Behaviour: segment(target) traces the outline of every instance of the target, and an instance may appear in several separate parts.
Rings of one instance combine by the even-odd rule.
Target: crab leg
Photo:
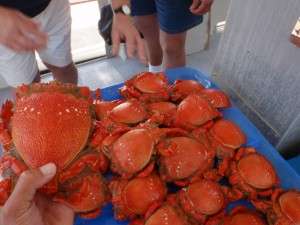
[[[2,144],[4,148],[4,150],[8,151],[10,148],[12,144],[12,139],[10,134],[8,130],[8,126],[11,118],[13,114],[12,110],[13,108],[13,104],[12,102],[7,100],[3,105],[0,112],[0,144]]]
[[[141,177],[140,178],[146,177],[151,174],[154,169],[155,163],[153,162],[151,162],[143,171],[139,173],[137,177]]]
[[[24,171],[27,169],[26,165],[12,156],[8,155],[4,156],[0,159],[0,205],[4,204],[8,198],[11,192],[13,186],[12,182],[11,177],[5,176],[5,173],[10,170],[17,176],[18,176]]]
[[[60,183],[63,183],[68,180],[72,178],[76,175],[79,174],[87,167],[91,170],[89,171],[98,172],[105,168],[107,164],[107,162],[106,160],[102,154],[102,158],[99,154],[95,153],[92,153],[94,154],[87,154],[78,159],[73,165],[63,172],[60,175],[59,179]],[[102,161],[106,161],[106,162],[102,162]]]
[[[54,201],[64,204],[70,207],[76,212],[86,212],[88,213],[97,210],[98,214],[90,214],[89,217],[91,217],[91,215],[96,216],[100,213],[99,208],[101,205],[108,201],[107,193],[106,187],[103,181],[101,176],[97,174],[91,174],[80,179],[71,181],[65,187],[68,192],[60,192],[54,197]]]

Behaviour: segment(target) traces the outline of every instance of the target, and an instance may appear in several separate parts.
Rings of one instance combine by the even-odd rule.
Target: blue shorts
[[[167,33],[173,34],[180,33],[184,32],[202,23],[203,19],[203,16],[198,16],[191,13],[189,9],[192,3],[192,0],[131,0],[131,10],[133,16],[143,16],[147,15],[156,14],[159,22],[160,28]]]

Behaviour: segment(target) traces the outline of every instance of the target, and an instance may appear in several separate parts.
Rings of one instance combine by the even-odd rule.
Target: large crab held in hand
[[[95,216],[99,213],[102,206],[108,199],[109,195],[107,189],[104,179],[100,173],[106,170],[108,164],[103,154],[90,146],[90,142],[94,129],[93,125],[94,121],[94,115],[90,91],[87,87],[79,87],[69,84],[62,84],[54,82],[49,84],[36,84],[20,86],[16,91],[16,100],[15,104],[8,102],[3,106],[1,113],[2,118],[0,121],[0,140],[5,150],[0,162],[0,171],[1,179],[0,184],[1,196],[0,203],[4,204],[11,192],[17,179],[21,172],[29,168],[35,169],[47,163],[52,162],[56,164],[58,170],[56,177],[41,189],[40,191],[50,196],[56,201],[64,203],[70,207],[75,211],[87,217],[91,216]]]

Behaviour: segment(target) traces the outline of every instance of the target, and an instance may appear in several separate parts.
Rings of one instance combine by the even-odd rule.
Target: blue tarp
[[[280,179],[282,187],[288,189],[300,189],[300,177],[295,170],[291,167],[287,161],[282,158],[278,152],[263,136],[260,132],[246,117],[239,109],[234,106],[230,108],[223,111],[224,117],[233,121],[238,124],[247,136],[247,145],[255,147],[257,150],[259,152],[269,159],[275,168]],[[180,68],[178,69],[172,69],[167,71],[167,75],[170,82],[171,83],[178,79],[189,79],[196,80],[203,84],[206,88],[218,88],[207,76],[200,72],[190,68]],[[98,224],[105,225],[112,225],[129,224],[126,222],[118,222],[113,219],[112,205],[107,205],[103,210],[102,215],[98,219],[92,220],[88,220],[76,219],[76,225],[94,225]],[[121,84],[106,88],[102,90],[103,98],[106,100],[111,100],[121,98],[117,89],[123,85]],[[291,164],[295,166],[299,169],[300,161],[300,156],[290,161]]]

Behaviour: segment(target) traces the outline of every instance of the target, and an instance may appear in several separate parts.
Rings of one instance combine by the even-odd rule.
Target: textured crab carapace
[[[49,84],[41,84],[23,85],[16,90],[17,97],[12,114],[11,121],[3,120],[6,122],[1,125],[6,127],[1,132],[5,132],[6,137],[10,137],[10,145],[4,144],[6,151],[1,160],[0,172],[3,179],[0,183],[7,187],[7,182],[11,180],[9,189],[2,188],[0,192],[7,192],[6,198],[12,190],[13,184],[22,171],[28,168],[37,168],[49,162],[55,163],[58,171],[57,176],[41,190],[67,204],[77,212],[82,213],[86,213],[95,210],[99,210],[106,200],[106,187],[100,172],[104,170],[107,165],[104,155],[89,146],[90,135],[94,132],[93,125],[93,121],[92,102],[89,89],[85,87],[79,87],[69,84],[62,84],[55,82]],[[97,186],[99,188],[96,193],[92,186]],[[67,193],[64,197],[61,197],[61,192]],[[7,106],[1,111],[7,111]],[[6,199],[0,199],[3,204]],[[62,175],[65,179],[60,179]]]

